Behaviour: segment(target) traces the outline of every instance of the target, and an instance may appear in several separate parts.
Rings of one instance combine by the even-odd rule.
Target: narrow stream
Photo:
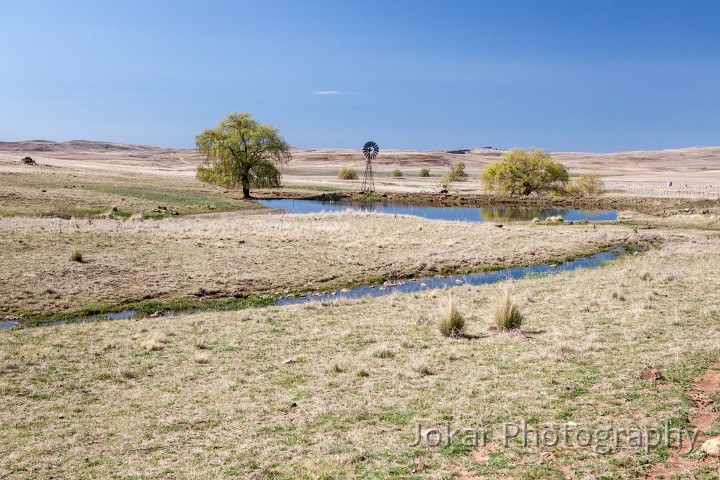
[[[612,261],[617,260],[624,250],[621,246],[612,250],[558,264],[540,264],[528,267],[516,267],[481,273],[451,275],[445,276],[441,275],[410,280],[402,280],[380,284],[366,285],[325,293],[306,294],[298,297],[290,296],[277,299],[277,305],[283,305],[303,303],[333,299],[355,299],[365,297],[376,297],[390,294],[394,292],[406,293],[432,289],[465,285],[485,285],[511,279],[519,279],[537,277],[584,268],[595,268],[603,266]]]
[[[495,271],[469,274],[447,275],[440,275],[410,280],[401,280],[379,284],[363,285],[351,288],[322,293],[309,293],[296,296],[291,296],[276,298],[275,305],[285,305],[298,304],[339,299],[356,299],[366,297],[378,297],[396,292],[405,293],[448,287],[455,287],[465,285],[479,285],[490,284],[511,279],[519,279],[543,276],[568,271],[587,268],[598,268],[618,259],[625,250],[621,246],[612,250],[558,264],[540,264],[528,267],[520,267],[508,268]],[[120,312],[76,319],[75,322],[83,322],[103,320],[114,320],[135,318],[139,314],[134,310],[125,310]],[[163,316],[171,316],[213,310],[208,309],[192,308],[194,309],[164,312]],[[18,326],[17,322],[5,321],[0,323],[0,329]],[[42,326],[62,325],[68,322],[51,322]]]

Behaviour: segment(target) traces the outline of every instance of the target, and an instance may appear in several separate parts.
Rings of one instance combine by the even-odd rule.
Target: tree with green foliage
[[[243,198],[250,198],[250,188],[278,188],[281,183],[280,166],[291,159],[288,145],[272,125],[258,123],[247,113],[233,113],[224,118],[215,128],[206,130],[196,137],[196,148],[203,161],[197,170],[197,178],[202,181],[211,183],[230,189],[242,188]]]
[[[527,150],[518,148],[504,152],[500,160],[486,167],[481,176],[487,190],[506,194],[527,196],[533,193],[541,193],[561,189],[567,184],[569,177],[566,167],[561,163],[554,160],[546,151],[539,149],[533,149]]]
[[[349,168],[343,168],[339,170],[338,175],[338,179],[345,180],[357,180],[358,176],[357,172],[353,169]]]
[[[456,162],[451,166],[451,171],[445,174],[442,178],[446,183],[459,182],[457,181],[463,182],[467,180],[468,174],[464,170],[466,166],[464,162]]]
[[[418,176],[421,177],[430,177],[430,170],[426,168],[422,168],[420,171]]]
[[[569,183],[565,189],[565,193],[570,196],[579,197],[602,194],[604,190],[601,174],[593,173],[580,174],[575,181]]]
[[[464,170],[465,168],[465,162],[457,162],[452,165],[451,170],[444,174],[441,178],[439,182],[440,186],[446,189],[454,182],[463,182],[467,181],[468,175]]]
[[[390,172],[390,177],[399,178],[399,177],[403,177],[403,175],[402,171],[398,169],[395,169]]]

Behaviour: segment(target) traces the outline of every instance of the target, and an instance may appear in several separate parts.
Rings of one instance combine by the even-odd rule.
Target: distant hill
[[[653,172],[699,172],[720,170],[720,147],[692,147],[683,149],[628,151],[605,153],[581,152],[551,152],[554,157],[567,165],[571,171],[592,171],[608,175]],[[18,162],[24,155],[81,161],[87,159],[120,162],[127,160],[134,164],[143,160],[188,166],[197,162],[197,155],[193,149],[178,149],[97,141],[76,140],[61,142],[42,140],[0,142],[0,153],[18,153]],[[501,157],[503,150],[487,147],[444,151],[382,150],[375,163],[379,165],[392,165],[411,167],[444,168],[458,161],[464,162],[469,170],[478,170]],[[302,149],[292,148],[293,159],[291,166],[325,167],[332,168],[350,165],[361,165],[365,162],[360,149]]]

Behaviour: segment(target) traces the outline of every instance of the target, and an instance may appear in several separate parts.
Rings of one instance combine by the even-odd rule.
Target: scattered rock
[[[662,377],[659,371],[655,368],[647,364],[641,371],[639,377],[640,379],[644,380],[659,381]]]
[[[162,316],[162,312],[161,311],[157,311],[150,315],[150,317],[156,318]]]
[[[709,456],[720,457],[720,437],[717,437],[709,439],[702,444],[701,449],[704,452]]]
[[[23,158],[22,157],[21,162],[27,165],[33,165],[37,163],[31,158],[31,157],[27,156]]]
[[[283,364],[292,364],[297,363],[297,360],[295,359],[288,359],[284,361]]]

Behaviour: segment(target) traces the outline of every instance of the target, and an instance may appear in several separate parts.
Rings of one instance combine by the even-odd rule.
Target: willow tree
[[[196,148],[203,160],[197,171],[197,178],[202,181],[211,183],[230,189],[242,188],[243,198],[250,198],[250,188],[278,188],[281,183],[281,165],[288,162],[291,158],[288,145],[273,126],[260,124],[247,113],[233,113],[224,118],[215,128],[206,130],[196,137]]]
[[[561,190],[567,183],[569,179],[568,171],[563,164],[554,160],[546,151],[539,149],[527,150],[517,148],[504,153],[500,160],[486,167],[481,176],[487,190],[513,195],[522,195],[527,196],[533,193]]]

